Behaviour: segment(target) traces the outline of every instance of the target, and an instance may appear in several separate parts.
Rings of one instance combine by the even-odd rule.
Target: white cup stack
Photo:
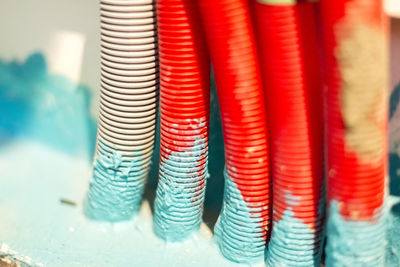
[[[129,199],[128,203],[121,204],[118,199],[113,198],[112,204],[122,207],[140,205],[141,196],[153,153],[159,88],[158,69],[157,30],[155,4],[153,0],[101,0],[100,4],[101,24],[101,90],[100,111],[96,149],[96,156],[94,170],[94,176],[90,186],[89,195],[89,205],[93,204],[91,209],[101,209],[111,203],[92,204],[97,202],[105,202],[104,193],[101,188],[108,179],[111,186],[116,187],[115,191],[127,194],[121,196],[121,201]],[[112,217],[104,220],[122,220],[131,212],[121,211],[94,211],[92,217]],[[107,162],[111,161],[115,162],[117,157],[120,162],[114,164],[113,174],[103,166],[98,168],[96,164],[103,158],[107,158]],[[132,192],[140,195],[134,197]],[[125,177],[120,177],[122,172]]]

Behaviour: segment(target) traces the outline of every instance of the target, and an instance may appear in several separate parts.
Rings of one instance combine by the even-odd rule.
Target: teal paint
[[[298,206],[300,203],[301,197],[299,196],[295,196],[291,194],[293,193],[289,192],[291,191],[285,190],[285,200],[288,207],[293,206]]]
[[[101,154],[97,155],[94,161],[93,176],[90,182],[88,195],[85,204],[85,213],[87,217],[94,220],[114,222],[122,221],[131,219],[133,215],[139,211],[143,194],[145,181],[148,170],[143,165],[144,163],[139,154],[130,156],[137,156],[135,160],[124,159],[121,154],[114,152],[113,154],[103,155]]]
[[[65,77],[49,73],[45,58],[42,53],[33,53],[22,63],[14,61],[8,62],[0,60],[0,143],[16,139],[33,139],[70,155],[83,156],[89,159],[93,156],[96,130],[96,121],[91,117],[89,109],[91,97],[90,90],[86,87],[78,84]]]
[[[200,156],[207,147],[207,142],[203,139],[197,139],[193,145],[198,149],[186,149],[176,152],[171,152],[167,159],[161,160],[159,172],[160,177],[156,193],[154,220],[154,230],[157,236],[169,242],[177,242],[187,239],[200,228],[202,220],[206,182],[208,175],[207,163],[204,167],[197,167],[197,163],[201,158]],[[203,122],[199,122],[199,128],[201,123],[204,128]]]
[[[88,186],[88,175],[92,168],[88,161],[69,155],[33,140],[25,141],[18,140],[0,148],[0,255],[9,254],[26,262],[33,266],[45,266],[70,267],[74,266],[103,267],[110,266],[117,267],[136,266],[151,267],[155,266],[180,267],[203,267],[207,266],[228,267],[248,267],[247,265],[235,264],[225,259],[220,253],[216,244],[212,242],[211,235],[207,227],[203,225],[198,233],[181,243],[166,243],[154,234],[151,209],[146,201],[137,215],[132,220],[116,223],[93,221],[83,216],[82,205]],[[76,207],[60,203],[61,197],[76,202]]]
[[[280,221],[274,223],[271,239],[268,245],[268,250],[266,260],[267,266],[320,266],[322,251],[323,236],[318,237],[321,243],[318,247],[314,247],[314,243],[317,239],[316,234],[306,225],[300,220],[295,217],[293,211],[289,210],[286,210]]]
[[[266,260],[267,266],[320,266],[321,257],[322,253],[324,236],[324,229],[321,233],[317,233],[307,225],[303,223],[300,219],[296,218],[294,213],[291,208],[300,205],[301,197],[293,195],[290,191],[285,191],[285,200],[288,207],[281,219],[277,222],[274,222],[270,241],[268,245],[268,250]],[[319,204],[319,217],[315,220],[321,224],[323,220],[325,205],[323,195]],[[313,245],[316,241],[320,241],[317,246]]]
[[[400,198],[390,196],[388,199],[389,207],[391,207],[389,216],[388,221],[388,225],[387,238],[388,240],[386,252],[386,262],[385,266],[390,267],[396,267],[400,266]]]
[[[241,194],[234,181],[230,178],[225,169],[224,173],[225,179],[224,197],[222,209],[214,230],[215,234],[215,239],[223,255],[228,259],[234,262],[250,264],[256,264],[264,261],[265,249],[265,240],[260,233],[262,229],[261,219],[257,212],[263,208],[258,208],[250,209]]]
[[[332,201],[330,204],[327,231],[326,261],[326,267],[332,267],[351,266],[374,267],[385,266],[386,232],[387,221],[385,207],[383,211],[377,212],[376,218],[372,218],[372,222],[356,221],[347,220],[340,215],[337,201]]]

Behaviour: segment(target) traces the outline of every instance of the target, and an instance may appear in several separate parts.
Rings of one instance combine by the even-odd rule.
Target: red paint
[[[188,165],[189,169],[195,167],[194,175],[201,180],[191,183],[187,177],[185,186],[195,186],[199,192],[203,192],[205,181],[205,175],[207,164],[209,109],[210,67],[209,58],[196,1],[192,0],[157,0],[157,14],[159,47],[160,81],[161,88],[160,93],[161,127],[160,136],[160,164],[168,168],[167,159],[170,163],[175,160],[169,157],[172,155],[176,157],[182,156],[186,161],[192,159]],[[184,168],[185,164],[177,161],[176,166],[170,167]],[[200,139],[204,140],[203,144],[196,143]]]

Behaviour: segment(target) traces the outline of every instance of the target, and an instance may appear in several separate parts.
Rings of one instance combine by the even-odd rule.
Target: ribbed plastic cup
[[[208,175],[207,166],[207,153],[209,106],[209,62],[204,39],[201,33],[201,23],[197,14],[195,1],[175,0],[158,0],[157,7],[160,70],[160,85],[161,89],[160,98],[161,129],[160,144],[160,174],[155,203],[154,230],[157,235],[163,239],[175,241],[187,238],[193,231],[198,229],[201,221],[206,180]],[[191,23],[175,23],[170,17]]]
[[[125,62],[129,63],[128,58],[146,57],[151,56],[155,56],[157,53],[157,51],[153,49],[148,50],[136,51],[122,51],[106,48],[108,47],[101,47],[101,51],[110,56],[115,57],[119,57],[117,58],[123,57],[121,58],[126,58]]]
[[[128,161],[136,157],[131,155],[135,155],[139,154],[141,159],[142,158],[147,160],[148,156],[152,156],[151,155],[153,148],[154,142],[150,142],[146,144],[141,144],[125,145],[115,144],[105,139],[99,134],[98,135],[98,139],[102,141],[102,142],[103,143],[98,146],[98,150],[100,150],[107,153],[112,154],[115,152],[122,154],[125,158],[121,159],[124,161],[126,157]]]
[[[263,257],[265,242],[268,235],[270,216],[270,204],[271,192],[269,176],[268,155],[268,144],[263,94],[261,85],[260,72],[249,9],[246,1],[227,0],[218,2],[206,0],[199,2],[213,64],[216,79],[223,125],[227,175],[226,181],[223,212],[220,219],[220,248],[223,254],[230,260],[242,262],[254,261],[254,257],[262,261]],[[258,204],[261,202],[263,206],[255,208],[253,213],[247,206],[251,204]],[[234,199],[240,202],[230,203],[231,198],[226,193],[237,195]],[[236,222],[240,217],[244,228]],[[260,208],[265,211],[260,213]],[[230,179],[234,180],[228,183]]]
[[[377,222],[384,221],[383,215],[379,211],[384,205],[387,169],[387,135],[386,131],[387,105],[385,94],[385,74],[387,66],[386,37],[387,31],[385,27],[387,23],[382,8],[382,1],[352,1],[342,0],[334,4],[321,2],[321,16],[323,23],[327,90],[325,96],[326,108],[327,150],[329,175],[328,186],[329,227],[335,230],[340,229],[339,239],[345,237],[355,241],[353,234],[357,233],[357,240],[353,249],[343,246],[333,235],[328,237],[328,242],[326,250],[326,260],[327,266],[334,264],[343,264],[338,258],[346,258],[355,265],[384,266],[385,238],[380,237],[385,230],[383,225]],[[339,251],[334,250],[336,244],[346,248]],[[352,78],[360,76],[361,67],[364,79]],[[364,125],[369,126],[370,130],[363,129]],[[351,133],[357,134],[352,138]],[[364,255],[369,258],[366,262]],[[346,96],[353,96],[353,100]]]
[[[120,95],[110,94],[109,95],[107,91],[105,91],[105,93],[101,95],[101,99],[103,99],[108,102],[111,103],[118,105],[125,106],[147,106],[152,105],[157,102],[154,96],[158,96],[156,94],[152,94],[148,96],[146,94],[142,95],[123,95],[124,99],[119,98],[121,97]]]
[[[313,3],[301,3],[290,5],[276,5],[257,2],[255,8],[258,35],[264,80],[265,95],[269,114],[272,143],[272,166],[274,195],[273,196],[273,223],[277,225],[273,230],[267,257],[267,264],[274,265],[285,264],[296,265],[295,259],[300,256],[298,264],[319,265],[321,250],[320,242],[314,242],[321,239],[324,213],[320,211],[324,201],[322,176],[323,162],[322,139],[322,87],[319,76],[319,62],[315,52],[317,48],[317,34]],[[311,240],[304,246],[295,243],[304,232],[303,245],[306,239]],[[293,248],[284,247],[282,242],[288,242]],[[287,212],[291,213],[289,218]]]
[[[149,5],[155,5],[154,0],[101,0],[100,2],[101,4],[117,6],[133,6],[140,5],[138,6]]]
[[[102,10],[114,12],[139,12],[139,13],[147,11],[151,11],[155,10],[155,5],[152,3],[147,4],[131,5],[122,5],[107,3],[101,2],[100,5],[100,7]]]

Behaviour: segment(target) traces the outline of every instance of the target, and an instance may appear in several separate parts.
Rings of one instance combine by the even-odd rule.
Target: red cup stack
[[[223,126],[226,165],[225,180],[225,191],[223,209],[215,230],[219,243],[220,248],[225,257],[236,262],[249,262],[264,261],[265,244],[268,236],[271,210],[271,183],[269,173],[269,158],[266,119],[263,93],[258,59],[248,4],[246,0],[223,0],[217,1],[203,0],[199,3],[215,74]]]
[[[200,227],[202,216],[206,179],[208,175],[207,163],[208,153],[208,143],[210,67],[209,58],[196,1],[192,0],[157,0],[158,38],[159,42],[161,95],[160,100],[161,112],[160,173],[155,202],[154,229],[157,236],[170,241],[178,241],[186,238]]]
[[[260,2],[255,3],[256,26],[258,35],[260,54],[271,137],[273,188],[273,229],[271,239],[268,245],[267,265],[310,266],[318,265],[321,257],[323,238],[324,191],[323,186],[323,157],[322,87],[320,78],[316,26],[314,4],[309,2],[295,3],[286,5]]]
[[[345,260],[355,266],[383,266],[385,247],[384,206],[386,189],[387,163],[387,68],[386,19],[384,14],[381,0],[342,0],[338,1],[321,1],[323,23],[327,90],[325,96],[327,120],[328,190],[329,217],[328,222],[328,242],[326,250],[328,266],[335,263],[340,265]],[[352,246],[347,245],[343,240],[352,239]]]

